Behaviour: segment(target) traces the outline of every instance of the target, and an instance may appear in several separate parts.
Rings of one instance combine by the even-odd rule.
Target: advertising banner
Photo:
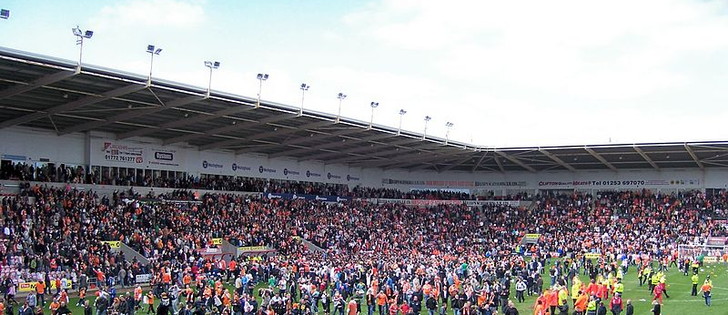
[[[142,283],[147,283],[151,282],[152,278],[152,275],[150,274],[139,274],[135,276],[135,280],[137,284]]]
[[[520,201],[506,200],[469,200],[464,202],[468,206],[474,206],[495,205],[499,205],[516,207],[520,205]]]
[[[396,204],[416,206],[426,206],[449,205],[461,205],[472,206],[495,205],[511,206],[516,207],[520,205],[520,201],[506,200],[465,200],[467,201],[459,200],[433,200],[411,199],[395,199],[380,198],[376,199],[367,199],[368,202],[379,204]]]
[[[351,200],[352,199],[347,197],[329,196],[312,195],[304,194],[294,194],[282,193],[278,194],[272,193],[268,193],[263,196],[268,199],[298,200],[300,199],[305,200],[315,201],[330,202],[339,202]]]
[[[185,165],[184,153],[173,147],[162,147],[145,144],[103,139],[92,139],[90,157],[93,165],[156,169],[179,171],[184,171]]]
[[[112,249],[119,249],[121,246],[121,242],[119,241],[102,241],[101,243],[109,245]]]

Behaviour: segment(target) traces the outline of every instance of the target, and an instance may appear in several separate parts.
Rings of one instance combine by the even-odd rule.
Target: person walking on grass
[[[712,296],[711,292],[712,288],[712,285],[706,280],[702,286],[701,289],[705,301],[705,305],[707,306],[711,306],[711,300]]]

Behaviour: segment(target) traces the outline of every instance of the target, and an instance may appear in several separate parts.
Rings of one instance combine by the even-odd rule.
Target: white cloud
[[[631,141],[655,141],[649,138],[677,141],[686,138],[728,136],[727,132],[693,121],[684,121],[679,118],[700,117],[701,107],[713,108],[728,99],[728,95],[711,90],[722,69],[728,69],[728,64],[717,57],[728,53],[728,3],[723,1],[663,0],[631,1],[491,1],[381,0],[344,17],[343,22],[362,40],[373,41],[385,51],[396,53],[409,52],[426,61],[420,65],[424,74],[400,74],[405,82],[415,76],[437,88],[420,104],[435,109],[446,98],[453,104],[437,114],[454,116],[453,111],[463,114],[454,118],[460,139],[470,141],[467,130],[476,130],[475,142],[515,145],[607,142],[610,137]],[[611,123],[603,128],[594,121]],[[726,110],[722,109],[715,115],[726,116]],[[691,100],[689,109],[684,100]],[[512,119],[492,119],[505,116]],[[522,128],[511,128],[516,123]],[[508,130],[496,135],[497,130]]]
[[[169,0],[130,0],[119,2],[102,8],[98,15],[92,19],[92,23],[97,29],[102,30],[110,28],[123,27],[134,27],[140,32],[144,32],[144,27],[190,28],[199,25],[205,20],[205,14],[201,1]]]

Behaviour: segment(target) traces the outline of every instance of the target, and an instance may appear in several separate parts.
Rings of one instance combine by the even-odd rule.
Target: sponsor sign
[[[252,170],[253,169],[249,166],[241,165],[236,163],[232,163],[231,167],[233,172],[247,172]]]
[[[215,245],[222,245],[222,238],[212,238],[211,241],[212,244]]]
[[[152,274],[139,274],[135,276],[135,279],[136,283],[147,283],[151,282],[152,278]]]
[[[263,195],[265,198],[270,199],[296,200],[300,199],[305,200],[315,201],[330,202],[339,202],[351,200],[352,199],[347,197],[329,196],[312,195],[304,194],[292,194],[284,193],[276,194],[272,193],[268,193]]]
[[[306,177],[310,178],[313,177],[320,177],[323,176],[319,173],[310,171],[311,170],[307,170],[306,173]]]
[[[38,282],[22,282],[18,284],[18,291],[21,292],[34,292],[36,288]],[[61,287],[63,289],[71,289],[73,284],[71,280],[67,279],[60,281]],[[50,284],[50,289],[54,290],[57,289],[56,283],[57,282],[52,280]]]
[[[102,241],[102,243],[107,244],[113,249],[119,249],[121,246],[121,242],[119,241]]]
[[[440,187],[474,187],[474,181],[458,181],[456,180],[452,181],[430,180],[412,180],[396,179],[392,179],[384,178],[382,180],[382,184],[389,185],[400,185],[417,186]]]
[[[523,187],[528,185],[529,184],[525,181],[475,181],[473,186],[480,187]]]
[[[205,160],[204,161],[203,159],[202,164],[203,169],[222,169],[223,167],[223,165],[221,164]]]
[[[275,169],[267,168],[261,165],[258,169],[259,173],[277,173],[277,170]]]
[[[499,205],[517,207],[520,205],[520,201],[504,200],[469,200],[464,202],[468,206],[474,206],[495,205]]]
[[[153,168],[158,168],[179,169],[182,165],[182,154],[173,149],[152,148],[148,150],[148,155],[145,160],[146,160],[148,165]]]
[[[597,253],[587,253],[583,256],[587,259],[597,259],[601,257],[601,254]]]
[[[360,177],[356,177],[351,175],[347,175],[346,178],[347,181],[360,181]]]
[[[60,281],[62,289],[71,289],[72,287],[72,281],[67,279],[66,280],[62,280]],[[51,281],[51,289],[53,290],[57,289],[55,281]]]
[[[284,168],[283,172],[284,176],[290,176],[288,175],[295,176],[299,176],[301,172],[293,170],[286,168]]]
[[[690,185],[694,186],[700,184],[700,180],[696,179],[676,179],[672,180],[650,179],[625,179],[607,180],[596,179],[592,180],[552,181],[539,181],[538,186],[542,188],[571,188],[594,187],[613,187],[617,188],[622,187],[666,186],[685,185]]]
[[[705,256],[703,260],[704,263],[717,263],[718,261],[718,257],[714,256]]]
[[[18,284],[18,291],[21,292],[30,292],[35,291],[36,286],[38,282],[22,282]]]
[[[537,243],[541,235],[542,234],[530,233],[529,234],[525,234],[522,240],[523,243],[532,244]]]
[[[265,251],[269,250],[269,248],[265,246],[245,246],[243,247],[238,247],[237,249],[242,252],[259,251]]]
[[[461,205],[463,204],[469,206],[496,205],[503,205],[516,207],[520,205],[520,201],[500,200],[469,200],[465,201],[459,200],[425,200],[403,199],[394,199],[380,198],[378,199],[368,199],[368,202],[379,204],[396,204],[418,206],[426,206],[449,205]]]
[[[339,175],[333,174],[330,172],[328,172],[327,175],[327,179],[331,180],[332,179],[341,179],[341,176]]]
[[[107,141],[103,143],[102,150],[103,160],[107,162],[111,162],[119,164],[140,165],[144,163],[144,150],[141,146],[127,145]]]

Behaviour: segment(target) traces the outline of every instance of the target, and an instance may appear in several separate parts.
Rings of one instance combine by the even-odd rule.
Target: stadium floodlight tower
[[[220,62],[216,61],[206,61],[205,60],[204,65],[210,69],[209,72],[209,77],[207,93],[207,97],[209,97],[210,96],[212,75],[214,69],[218,69],[220,65]]]
[[[301,105],[299,113],[299,116],[302,116],[303,112],[304,100],[305,96],[305,92],[309,90],[310,86],[305,83],[303,83],[300,85],[300,89],[302,92],[302,96]]]
[[[401,134],[402,124],[403,117],[407,112],[406,110],[402,109],[400,109],[399,114],[399,125],[397,135],[399,135]]]
[[[6,9],[0,9],[0,19],[9,19],[10,15],[10,10]]]
[[[430,116],[425,116],[424,121],[424,128],[422,140],[425,140],[426,138],[428,122],[432,119]]]
[[[162,50],[161,48],[156,48],[155,45],[148,45],[147,48],[146,52],[150,54],[151,58],[150,63],[150,68],[148,82],[151,83],[153,66],[154,56],[160,54]]]
[[[89,39],[93,36],[94,32],[90,30],[82,31],[79,27],[79,26],[74,27],[76,28],[72,28],[72,33],[73,31],[74,36],[78,37],[76,44],[80,46],[79,58],[78,65],[79,69],[81,66],[82,59],[83,53],[83,47],[84,39]]]
[[[449,134],[451,129],[454,125],[453,123],[448,121],[445,125],[446,127],[446,139],[445,144],[447,145],[449,141]]]
[[[371,114],[369,128],[367,129],[371,129],[373,124],[374,113],[375,107],[376,109],[379,105],[379,103],[377,102],[372,102],[370,103],[371,109]]]
[[[345,98],[346,100],[347,95],[343,94],[344,93],[339,92],[337,96],[337,97],[339,101],[338,107],[338,111],[336,123],[339,123],[340,121],[341,114],[342,102]]]
[[[265,81],[269,78],[269,74],[259,73],[257,74],[257,78],[259,81],[259,88],[257,102],[256,108],[258,108],[260,107],[260,103],[262,90],[262,85],[263,81]]]

